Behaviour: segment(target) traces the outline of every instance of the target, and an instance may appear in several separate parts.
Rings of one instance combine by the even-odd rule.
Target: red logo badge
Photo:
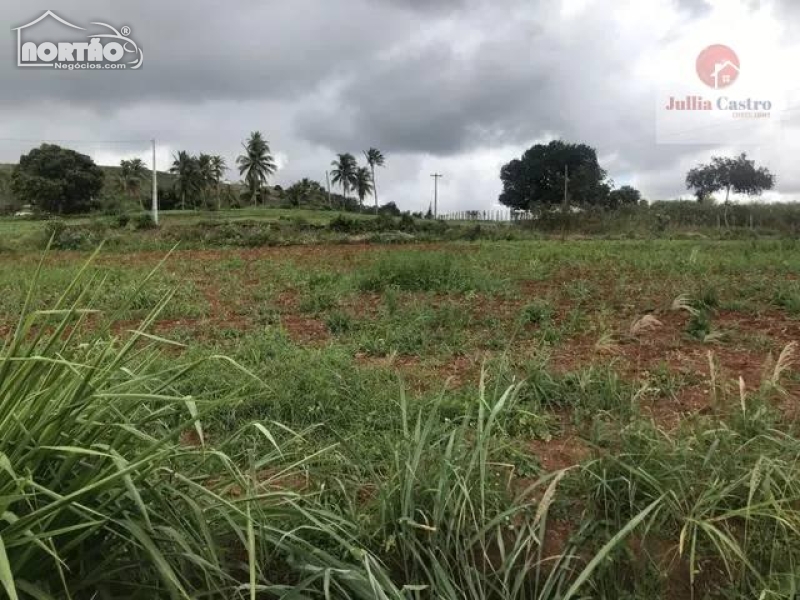
[[[702,51],[698,57],[696,65],[698,75],[705,84],[714,89],[723,89],[733,84],[738,78],[740,71],[740,64],[738,56],[732,49],[725,45],[717,44],[709,47]]]

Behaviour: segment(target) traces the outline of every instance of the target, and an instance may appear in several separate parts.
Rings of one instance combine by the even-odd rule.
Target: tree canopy
[[[371,147],[370,149],[364,152],[364,156],[371,171],[371,176],[372,192],[374,197],[376,212],[378,209],[378,194],[375,176],[375,166],[383,167],[385,164],[385,158],[382,152],[378,148]]]
[[[240,175],[243,175],[251,195],[252,204],[256,204],[257,198],[263,187],[267,184],[268,178],[276,172],[277,166],[272,155],[269,144],[258,131],[254,131],[244,145],[245,153],[237,158]]]
[[[735,158],[714,156],[709,164],[701,164],[689,171],[686,178],[687,189],[693,190],[698,201],[706,200],[713,194],[722,190],[726,191],[725,202],[729,201],[731,191],[750,196],[759,195],[764,191],[773,189],[775,184],[775,176],[765,167],[756,167],[755,161],[748,159],[745,152]]]
[[[104,174],[90,157],[60,146],[51,144],[44,144],[21,156],[19,164],[14,169],[11,183],[12,191],[20,202],[31,205],[48,212],[60,214],[75,214],[89,211],[103,186]]]
[[[642,199],[640,191],[629,185],[626,185],[609,192],[607,204],[609,208],[614,209],[624,206],[635,206],[639,204]]]
[[[606,173],[599,165],[595,149],[585,144],[572,144],[558,140],[545,144],[537,144],[526,151],[520,159],[515,159],[502,167],[501,174],[503,189],[499,200],[503,205],[520,210],[534,210],[551,207],[562,203],[564,199],[565,180],[568,176],[568,199],[571,204],[586,205],[605,204],[610,190],[606,181]]]
[[[349,153],[337,154],[337,159],[331,163],[332,168],[331,172],[332,182],[336,185],[341,185],[344,197],[347,198],[349,191],[355,188],[357,183],[356,176],[358,168],[357,162],[354,156]]]
[[[130,198],[138,200],[142,209],[145,209],[141,194],[142,184],[147,175],[147,169],[143,161],[139,157],[134,159],[124,160],[120,161],[120,183],[125,194]]]
[[[369,167],[358,167],[354,175],[353,183],[353,187],[359,199],[360,208],[363,208],[364,199],[374,191],[373,184],[372,175]]]

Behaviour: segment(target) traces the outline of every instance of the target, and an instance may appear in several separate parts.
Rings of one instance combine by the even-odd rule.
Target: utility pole
[[[563,210],[565,213],[568,212],[569,206],[568,190],[569,180],[569,174],[568,165],[565,166],[564,185],[564,189]]]
[[[434,179],[434,219],[438,218],[438,180],[444,177],[444,174],[435,173],[430,176]]]
[[[157,226],[159,221],[158,210],[158,198],[157,175],[156,152],[156,140],[152,138],[152,214],[154,222]]]

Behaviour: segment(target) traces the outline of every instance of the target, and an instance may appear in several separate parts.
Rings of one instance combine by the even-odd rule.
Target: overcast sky
[[[159,166],[163,170],[176,150],[222,154],[232,166],[245,138],[252,129],[264,132],[281,167],[274,181],[285,186],[304,176],[322,181],[335,153],[381,148],[388,161],[377,177],[382,201],[393,200],[403,209],[426,210],[432,196],[431,172],[443,172],[440,211],[488,208],[497,205],[500,166],[535,143],[556,138],[592,144],[617,185],[634,184],[651,200],[684,196],[685,170],[715,152],[746,152],[776,172],[780,197],[800,200],[800,43],[796,35],[800,18],[797,0],[293,0],[242,0],[226,3],[209,0],[142,0],[127,2],[62,0],[49,4],[28,0],[2,0],[0,22],[5,23],[5,59],[0,60],[0,162],[13,162],[33,144],[19,140],[81,140],[67,144],[108,165],[135,154],[150,160],[147,145],[98,142],[157,139]],[[695,72],[695,58],[703,48],[718,42],[734,48],[741,61],[741,78],[727,95],[772,100],[776,106],[769,124],[715,122],[709,126],[707,144],[666,144],[656,136],[657,116],[671,93],[704,92]],[[32,21],[49,8],[73,24],[88,27],[93,20],[128,27],[145,56],[138,71],[70,72],[16,67],[16,28]],[[68,33],[62,25],[34,25],[42,36]],[[723,128],[730,136],[716,139]]]

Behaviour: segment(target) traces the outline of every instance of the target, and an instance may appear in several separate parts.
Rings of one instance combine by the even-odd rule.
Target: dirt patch
[[[591,449],[578,437],[570,435],[565,437],[548,441],[536,440],[529,443],[528,448],[531,453],[537,457],[544,471],[552,472],[570,468],[580,464],[591,456]]]
[[[330,333],[325,323],[317,319],[305,317],[297,315],[282,315],[281,320],[282,326],[292,340],[297,343],[314,345],[326,342],[330,339]]]

